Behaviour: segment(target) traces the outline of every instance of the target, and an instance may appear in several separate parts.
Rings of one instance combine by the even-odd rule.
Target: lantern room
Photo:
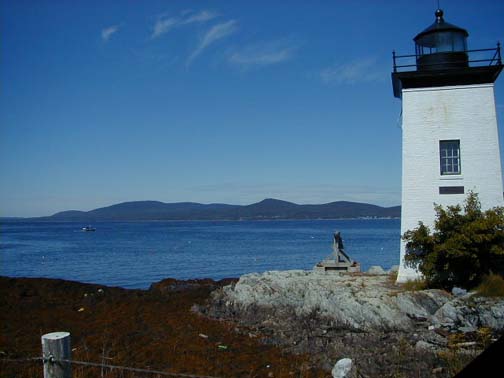
[[[442,9],[438,9],[435,13],[436,19],[434,23],[426,29],[417,35],[414,39],[416,50],[416,60],[418,70],[434,70],[454,68],[462,68],[468,66],[467,45],[468,32],[464,29],[448,23],[444,21]]]
[[[410,88],[472,84],[477,84],[495,82],[503,67],[501,57],[500,44],[497,42],[497,48],[489,48],[468,50],[467,41],[469,34],[466,30],[445,21],[442,9],[436,9],[435,14],[435,19],[434,23],[414,37],[415,47],[415,54],[403,55],[397,55],[393,51],[393,69],[392,78],[395,97],[401,98],[403,89]]]

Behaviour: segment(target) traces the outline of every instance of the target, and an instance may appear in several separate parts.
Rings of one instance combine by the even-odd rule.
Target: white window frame
[[[440,172],[441,176],[458,175],[462,175],[461,164],[460,140],[440,140],[439,143]]]

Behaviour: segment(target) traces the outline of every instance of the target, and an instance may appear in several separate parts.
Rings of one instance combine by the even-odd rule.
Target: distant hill
[[[340,201],[317,205],[302,205],[275,199],[266,199],[260,202],[249,205],[205,204],[188,202],[174,203],[165,203],[157,201],[142,201],[126,202],[92,210],[87,212],[74,210],[60,212],[48,217],[33,218],[30,220],[51,221],[78,221],[87,222],[107,220],[125,221],[130,220],[236,220],[301,219],[328,219],[374,217],[400,217],[400,206],[390,207],[384,207],[363,203]]]

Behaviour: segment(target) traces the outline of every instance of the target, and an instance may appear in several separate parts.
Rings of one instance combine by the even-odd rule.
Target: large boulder
[[[357,376],[356,370],[353,363],[352,359],[348,358],[343,358],[338,361],[333,368],[331,372],[333,378],[356,378]]]
[[[451,295],[444,291],[440,290],[426,290],[422,291],[412,291],[399,293],[396,298],[396,303],[400,311],[412,319],[423,320],[429,319],[446,303],[451,299]]]
[[[432,320],[435,325],[454,330],[463,331],[471,331],[481,327],[487,327],[496,330],[504,330],[504,299],[476,297],[472,296],[470,297],[461,297],[455,298],[441,306],[435,313]]]

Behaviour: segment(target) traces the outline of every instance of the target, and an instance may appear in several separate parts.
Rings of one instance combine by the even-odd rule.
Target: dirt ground
[[[148,290],[131,290],[59,280],[15,278],[0,277],[0,377],[42,377],[42,361],[12,361],[41,355],[41,335],[57,331],[69,331],[72,338],[72,359],[185,374],[222,377],[330,377],[330,372],[319,369],[309,355],[294,355],[272,345],[262,343],[260,334],[243,329],[237,330],[235,324],[206,318],[191,309],[194,304],[203,304],[213,289],[231,281],[194,280],[180,281],[168,279],[154,285]],[[153,375],[73,365],[73,378],[90,377],[157,377]]]

